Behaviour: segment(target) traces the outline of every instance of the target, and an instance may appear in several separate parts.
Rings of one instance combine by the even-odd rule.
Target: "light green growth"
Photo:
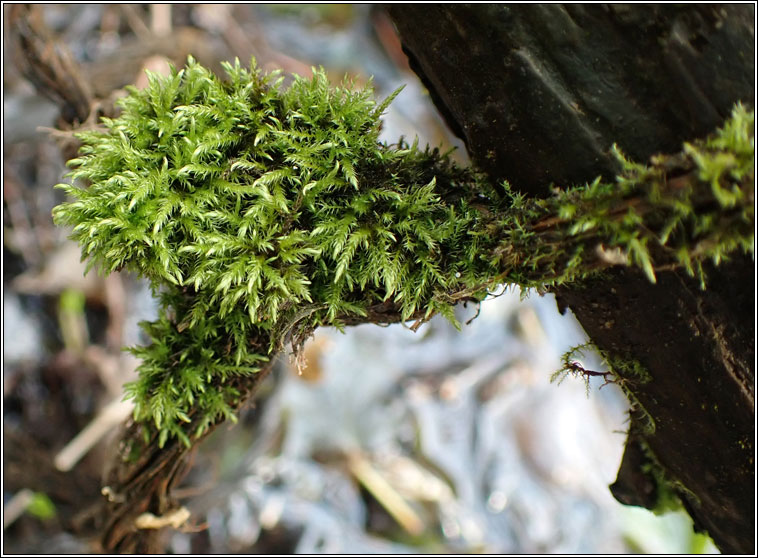
[[[592,342],[587,342],[571,348],[561,356],[562,368],[552,374],[550,382],[558,382],[559,386],[569,375],[581,375],[589,388],[589,378],[594,375],[609,374],[613,376],[613,380],[606,380],[607,383],[633,382],[637,384],[646,384],[652,380],[650,373],[640,362],[631,358],[623,358],[600,349]],[[607,366],[607,372],[595,372],[588,374],[580,362],[582,354],[586,357],[590,353],[596,353]]]
[[[646,460],[642,467],[642,472],[652,477],[656,485],[656,502],[652,510],[657,515],[661,515],[665,513],[679,510],[683,507],[681,498],[686,495],[692,503],[699,505],[699,500],[695,494],[679,481],[671,478],[669,474],[666,470],[660,463],[649,445],[643,440],[640,441],[645,454]]]
[[[54,518],[57,514],[56,507],[47,494],[40,492],[35,492],[33,495],[31,500],[27,506],[26,511],[31,515],[43,521]]]
[[[737,207],[747,194],[741,189],[736,187],[736,183],[753,174],[754,156],[754,112],[746,110],[743,105],[738,104],[733,111],[732,118],[728,120],[718,134],[699,144],[684,143],[684,152],[694,160],[698,168],[700,179],[710,184],[714,195],[723,208]],[[729,177],[736,182],[724,181],[724,177]]]
[[[58,323],[65,348],[75,354],[82,354],[86,347],[88,334],[85,314],[86,298],[84,292],[74,289],[64,289],[60,296],[58,308]]]
[[[499,262],[514,269],[507,281],[538,288],[583,279],[603,265],[629,265],[642,269],[653,284],[658,270],[680,267],[699,279],[703,289],[706,284],[701,262],[709,258],[717,265],[733,252],[754,253],[754,113],[737,104],[724,126],[706,140],[686,143],[681,154],[654,156],[649,166],[629,161],[614,144],[613,151],[623,168],[615,183],[605,183],[599,178],[587,185],[558,191],[550,198],[542,200],[524,198],[510,192],[513,211],[509,211],[501,222],[501,234],[507,235],[509,243],[499,249]]]
[[[639,401],[635,395],[634,385],[643,385],[653,380],[647,369],[638,361],[628,356],[613,355],[606,351],[599,349],[592,341],[571,348],[563,354],[561,359],[562,367],[551,375],[550,381],[559,385],[569,376],[581,377],[585,383],[586,393],[589,398],[590,377],[601,377],[604,382],[600,387],[611,383],[617,385],[626,396],[635,415],[635,423],[640,426],[644,434],[652,435],[655,431],[655,420]],[[595,353],[600,357],[605,365],[606,371],[594,371],[586,369],[581,361],[582,355],[586,357],[590,353]]]
[[[632,358],[624,358],[617,356],[608,354],[608,352],[600,350],[600,353],[605,361],[608,362],[609,366],[619,378],[623,378],[626,381],[642,385],[650,382],[652,378],[648,370],[638,361]]]
[[[587,394],[589,397],[590,383],[590,376],[584,373],[585,370],[580,360],[582,355],[586,357],[589,352],[597,352],[596,346],[591,342],[588,342],[572,347],[561,356],[562,367],[554,372],[550,378],[550,382],[560,385],[570,376],[579,376],[584,380]]]
[[[654,281],[656,265],[683,265],[694,273],[704,257],[719,259],[735,249],[752,250],[752,205],[743,186],[753,171],[745,155],[752,140],[744,108],[711,143],[693,143],[691,161],[699,161],[697,183],[671,193],[659,168],[625,163],[624,175],[611,185],[600,182],[559,192],[547,200],[526,199],[505,186],[506,196],[499,196],[483,176],[454,164],[447,155],[403,142],[391,145],[378,142],[381,114],[397,93],[377,105],[371,87],[357,88],[347,81],[333,88],[322,69],[283,88],[280,76],[226,63],[224,81],[190,58],[185,68],[163,77],[151,74],[145,90],[130,89],[117,118],[103,120],[103,128],[76,134],[83,144],[68,176],[89,186],[59,184],[71,200],[54,209],[55,223],[73,227],[72,237],[82,246],[82,256],[106,272],[127,268],[147,278],[161,301],[160,319],[143,326],[153,344],[132,350],[142,359],[139,379],[128,387],[137,420],[154,423],[161,444],[175,436],[187,443],[220,419],[233,418],[244,377],[259,371],[289,338],[301,339],[319,326],[354,323],[384,302],[403,320],[441,314],[454,321],[453,304],[462,299],[480,300],[504,282],[542,289],[568,281],[578,281],[618,263],[640,267]],[[700,208],[702,185],[719,202]]]
[[[59,305],[60,310],[79,315],[84,313],[86,301],[85,294],[81,291],[74,289],[67,289],[60,294]]]

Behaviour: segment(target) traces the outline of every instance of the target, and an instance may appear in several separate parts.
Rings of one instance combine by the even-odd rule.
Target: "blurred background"
[[[459,332],[443,319],[434,319],[414,333],[402,325],[354,327],[343,333],[323,328],[306,344],[302,371],[284,354],[252,407],[242,411],[238,425],[221,428],[193,455],[193,468],[177,495],[193,515],[186,526],[167,534],[166,549],[174,553],[717,553],[709,539],[692,533],[690,518],[680,512],[656,516],[646,510],[618,505],[606,487],[614,481],[627,429],[627,403],[615,386],[568,380],[559,386],[548,382],[565,351],[587,339],[572,315],[559,315],[553,297],[506,289],[479,307],[458,308],[461,322],[479,315]],[[12,43],[3,44],[3,543],[5,553],[96,553],[93,511],[99,498],[103,464],[130,406],[122,400],[122,383],[134,379],[135,361],[120,348],[144,342],[137,323],[157,316],[156,306],[145,283],[131,274],[84,275],[78,248],[51,221],[51,209],[63,200],[54,186],[65,174],[64,156],[53,132],[59,110],[22,77]],[[98,99],[118,98],[126,84],[145,84],[143,68],[164,71],[169,61],[180,66],[190,52],[203,64],[219,70],[219,62],[239,57],[245,65],[254,55],[262,68],[308,75],[312,66],[323,66],[335,83],[347,74],[363,84],[372,76],[378,98],[406,85],[384,117],[383,140],[394,142],[401,136],[437,146],[458,147],[455,156],[465,164],[466,152],[444,125],[423,87],[408,67],[393,26],[381,9],[370,5],[149,5],[45,5],[36,6],[50,29],[78,62]],[[13,30],[4,5],[4,36]],[[590,354],[587,367],[602,367]]]

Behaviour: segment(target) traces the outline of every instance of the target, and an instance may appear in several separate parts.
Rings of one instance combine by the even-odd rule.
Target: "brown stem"
[[[161,537],[164,529],[138,529],[134,523],[141,514],[148,512],[160,517],[178,508],[179,504],[172,493],[188,471],[187,457],[216,427],[223,424],[223,420],[212,425],[200,436],[191,436],[192,446],[188,448],[176,439],[169,440],[163,448],[158,446],[156,434],[145,441],[145,426],[131,420],[126,426],[110,469],[105,476],[103,493],[107,500],[104,504],[101,543],[103,550],[107,552],[151,554],[164,552]],[[235,379],[235,387],[240,393],[237,410],[252,399],[272,368],[270,364],[253,376]],[[192,431],[192,423],[187,430]]]

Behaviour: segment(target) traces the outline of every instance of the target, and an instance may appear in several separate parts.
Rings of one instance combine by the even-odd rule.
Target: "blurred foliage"
[[[270,10],[272,13],[282,17],[296,17],[301,20],[306,25],[312,25],[325,24],[335,28],[343,28],[351,24],[356,16],[353,4],[265,4],[260,7]]]
[[[35,492],[30,502],[27,507],[27,512],[37,518],[44,521],[55,517],[57,512],[54,504],[51,500],[45,493]]]

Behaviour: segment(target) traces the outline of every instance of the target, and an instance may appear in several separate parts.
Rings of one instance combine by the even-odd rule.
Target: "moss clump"
[[[421,310],[453,315],[447,291],[471,287],[471,296],[485,296],[481,285],[494,275],[468,237],[479,214],[461,196],[445,202],[438,192],[438,179],[449,190],[473,177],[436,152],[404,144],[379,144],[380,115],[394,96],[377,106],[370,87],[356,90],[349,82],[333,89],[320,69],[310,79],[298,78],[285,90],[275,76],[227,64],[224,82],[190,59],[186,67],[165,78],[150,75],[150,85],[143,92],[132,88],[120,104],[121,116],[103,121],[104,129],[79,133],[81,156],[69,162],[72,179],[90,182],[87,188],[59,185],[73,200],[54,209],[55,222],[73,226],[72,237],[82,245],[82,254],[107,271],[128,268],[148,278],[155,291],[162,291],[162,317],[144,327],[154,343],[134,351],[143,361],[139,380],[128,388],[137,403],[136,418],[153,420],[157,428],[183,437],[180,422],[189,422],[191,409],[200,409],[199,433],[218,416],[228,415],[236,392],[226,385],[228,377],[253,373],[277,347],[280,335],[301,317],[309,328],[364,314],[371,303],[388,300],[398,305],[405,320]],[[267,338],[270,346],[250,342]]]
[[[90,186],[59,185],[72,199],[54,209],[55,222],[73,227],[72,237],[82,246],[82,256],[107,272],[127,268],[147,278],[161,301],[159,319],[143,326],[153,343],[133,350],[142,360],[138,380],[128,387],[137,420],[154,423],[161,444],[175,436],[187,443],[217,421],[234,416],[245,377],[261,369],[289,336],[300,340],[318,326],[384,320],[427,319],[436,312],[454,320],[452,307],[458,300],[480,300],[501,282],[540,288],[584,278],[611,265],[636,265],[654,281],[656,267],[684,265],[693,271],[704,257],[720,258],[734,249],[752,249],[752,204],[744,185],[753,174],[745,153],[753,147],[744,109],[711,143],[694,143],[685,154],[644,166],[626,162],[623,176],[610,185],[600,182],[557,192],[548,200],[525,199],[506,186],[504,197],[474,170],[457,167],[445,154],[402,142],[390,145],[378,142],[381,115],[396,93],[377,105],[371,87],[357,88],[348,82],[331,88],[322,69],[283,88],[281,76],[226,63],[224,81],[190,59],[186,67],[163,78],[151,74],[146,90],[130,89],[117,118],[103,119],[102,128],[77,134],[83,145],[69,176]],[[692,177],[686,188],[671,189],[664,170],[673,161]]]
[[[107,130],[81,133],[82,156],[71,161],[71,177],[92,182],[88,189],[60,186],[76,200],[54,210],[57,222],[74,226],[73,238],[81,244],[83,253],[109,271],[128,267],[157,283],[192,288],[195,305],[187,325],[193,327],[213,308],[223,317],[243,305],[251,321],[269,328],[288,308],[324,301],[329,320],[344,312],[361,312],[364,305],[348,296],[356,287],[402,302],[404,315],[409,316],[437,285],[446,287],[449,281],[440,271],[449,247],[460,245],[475,215],[463,205],[441,203],[434,184],[442,171],[448,181],[469,177],[437,155],[402,144],[389,146],[378,143],[379,116],[391,99],[376,107],[370,88],[355,90],[348,84],[331,89],[324,72],[316,70],[311,80],[299,78],[283,92],[269,75],[226,64],[228,80],[224,82],[191,60],[186,68],[163,79],[153,76],[146,91],[133,90],[121,103],[121,117],[103,122]],[[467,276],[477,271],[463,268]]]

